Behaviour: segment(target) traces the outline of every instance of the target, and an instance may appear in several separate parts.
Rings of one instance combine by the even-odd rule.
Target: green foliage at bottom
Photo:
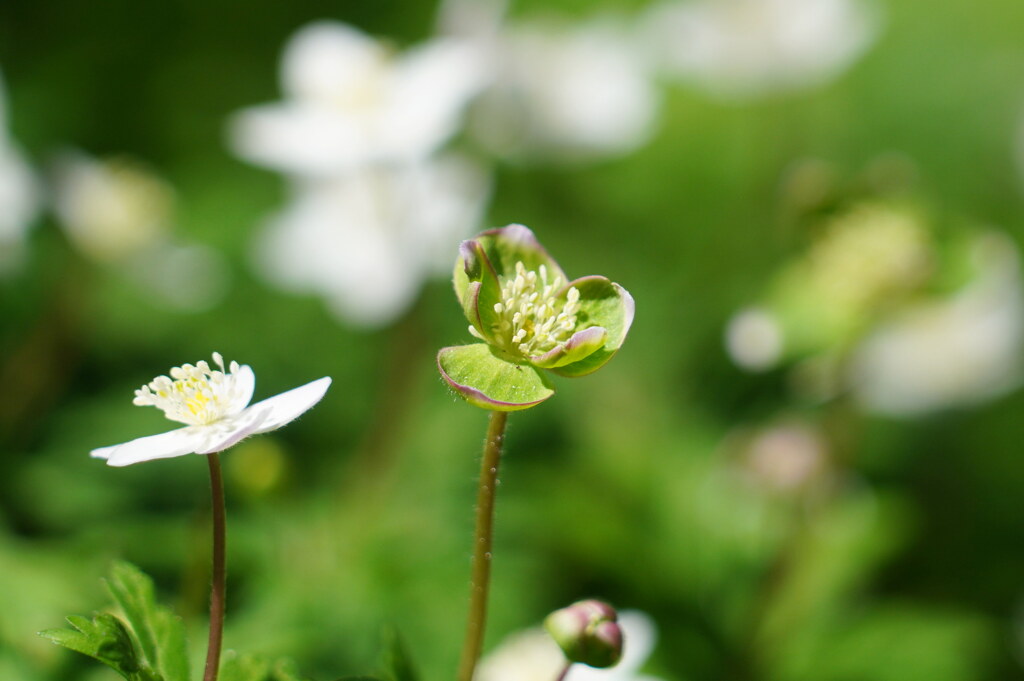
[[[75,629],[53,629],[40,632],[40,635],[58,644],[80,653],[87,655],[116,670],[126,681],[164,681],[163,677],[155,672],[140,660],[127,629],[119,619],[109,614],[99,614],[91,620],[78,616],[70,616],[66,619]]]

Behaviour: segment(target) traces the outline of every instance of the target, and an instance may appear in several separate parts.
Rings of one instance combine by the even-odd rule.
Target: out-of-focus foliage
[[[228,650],[296,660],[295,678],[331,679],[379,670],[382,630],[397,628],[424,680],[452,677],[465,615],[475,473],[485,415],[449,395],[435,372],[435,352],[466,337],[465,321],[444,274],[432,279],[425,244],[408,242],[408,222],[453,229],[445,268],[455,259],[459,233],[516,222],[530,226],[569,272],[602,272],[628,289],[638,305],[629,341],[607,367],[584,381],[557,380],[557,396],[510,419],[499,499],[488,651],[568,602],[592,596],[650,615],[659,639],[641,673],[670,681],[996,680],[1018,676],[1024,657],[1024,526],[1021,439],[1019,246],[1024,220],[1019,134],[1024,98],[1024,8],[1018,0],[851,0],[813,26],[818,37],[844,15],[862,17],[831,50],[776,50],[778,19],[741,23],[765,42],[724,41],[701,55],[731,58],[684,74],[657,60],[669,22],[654,19],[667,5],[639,0],[521,0],[472,20],[438,22],[438,3],[422,0],[163,3],[0,2],[0,65],[4,77],[0,162],[0,679],[98,681],[116,675],[33,634],[107,605],[101,579],[115,559],[130,560],[154,577],[158,597],[184,618],[195,672],[204,637],[209,558],[206,466],[194,455],[113,470],[87,456],[90,449],[165,428],[160,415],[131,407],[132,391],[165,367],[220,352],[254,367],[265,395],[329,374],[335,385],[319,406],[286,430],[244,442],[224,455],[228,500]],[[282,52],[299,30],[317,20],[343,21],[401,54],[442,35],[491,46],[507,80],[472,95],[456,128],[420,163],[469,158],[475,204],[428,205],[394,203],[393,166],[316,183],[249,165],[231,152],[229,123],[240,110],[286,98],[277,75]],[[69,219],[68,149],[81,149],[92,173],[131,169],[136,187],[168,211],[156,232],[169,251],[98,258],[92,216]],[[599,108],[604,90],[590,82],[520,82],[521,75],[585,74],[602,39],[616,41],[602,62],[632,100],[624,123],[564,104],[567,91]],[[418,269],[392,298],[401,301],[364,329],[345,296],[396,265]],[[314,205],[319,222],[288,245],[289,283],[266,272],[266,234],[297,205]],[[735,363],[735,316],[753,308],[772,313],[751,327],[761,359],[751,372]],[[716,35],[731,23],[699,24],[708,1],[671,7],[694,35]],[[373,257],[345,253],[346,272],[330,272],[316,247],[372,245]],[[518,116],[483,124],[495,101],[516,103]]]

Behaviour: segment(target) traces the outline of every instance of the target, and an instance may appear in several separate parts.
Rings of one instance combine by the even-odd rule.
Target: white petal
[[[343,23],[331,21],[318,21],[302,28],[290,39],[282,59],[281,80],[287,95],[293,98],[331,102],[350,96],[370,79],[381,74],[381,70],[387,58],[387,51],[378,41]]]
[[[619,615],[619,621],[624,637],[623,657],[619,664],[624,669],[635,671],[641,667],[653,651],[657,638],[657,630],[651,617],[642,612],[634,610],[624,610]]]
[[[235,389],[229,413],[240,413],[247,407],[252,398],[255,386],[255,376],[253,371],[249,365],[242,365],[237,372],[233,372],[232,376],[235,377]]]
[[[262,421],[258,413],[247,409],[238,415],[209,426],[199,426],[203,431],[203,440],[196,448],[196,454],[208,454],[225,450],[252,434],[256,432]]]
[[[111,454],[121,445],[113,445],[115,446],[110,446],[94,449],[90,452],[90,456],[94,458],[108,459]]]
[[[120,467],[144,461],[175,457],[193,453],[204,441],[202,427],[191,426],[156,435],[139,438],[119,445],[97,449],[91,452],[91,456],[107,459],[108,465]]]
[[[382,123],[387,132],[387,143],[395,155],[415,158],[425,157],[437,149],[457,131],[464,110],[471,100],[485,85],[488,75],[485,70],[485,55],[467,42],[451,40],[436,40],[408,52],[395,68],[395,85],[390,105],[381,111]]]
[[[331,175],[370,158],[374,150],[372,137],[365,121],[343,111],[306,103],[284,103],[251,107],[236,114],[229,124],[231,143],[236,153],[249,162],[281,171],[307,176],[320,176]]]
[[[245,412],[259,414],[258,426],[251,432],[256,433],[264,433],[281,427],[296,418],[309,409],[321,400],[331,383],[330,377],[325,377],[254,404]]]

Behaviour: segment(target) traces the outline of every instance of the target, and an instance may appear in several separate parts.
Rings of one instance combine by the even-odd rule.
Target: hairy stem
[[[458,681],[472,681],[483,644],[492,557],[492,548],[494,508],[499,465],[508,414],[504,412],[491,411],[482,460],[476,511],[476,521],[471,576],[470,604],[466,635],[459,668]]]
[[[218,453],[212,453],[206,456],[209,464],[211,484],[213,532],[213,562],[210,604],[210,624],[207,655],[204,672],[203,681],[217,681],[222,642],[225,608],[226,576],[225,561],[226,534],[224,490]]]

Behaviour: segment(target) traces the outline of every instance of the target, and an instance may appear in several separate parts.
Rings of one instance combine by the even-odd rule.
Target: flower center
[[[134,404],[140,406],[155,406],[164,412],[167,418],[190,425],[209,425],[237,412],[239,392],[236,378],[233,374],[239,370],[239,364],[233,361],[227,370],[221,355],[215,352],[212,357],[219,370],[211,369],[207,362],[201,361],[194,365],[188,364],[170,369],[170,376],[158,376],[148,384],[135,391]]]
[[[515,276],[504,281],[499,302],[494,307],[500,318],[496,335],[499,345],[508,351],[528,357],[544,354],[570,338],[577,324],[576,314],[579,308],[579,292],[574,286],[569,289],[564,300],[560,300],[558,294],[564,283],[560,275],[556,275],[549,283],[547,268],[542,264],[537,272],[527,270],[522,262],[516,262]]]

